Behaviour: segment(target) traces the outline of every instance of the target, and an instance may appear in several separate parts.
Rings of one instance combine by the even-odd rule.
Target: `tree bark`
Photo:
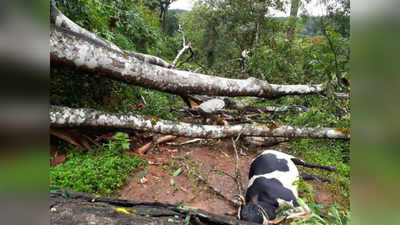
[[[155,56],[128,51],[123,50],[114,44],[96,35],[81,27],[72,21],[68,18],[54,5],[51,0],[50,17],[50,21],[52,25],[60,27],[66,30],[68,30],[80,35],[82,39],[83,38],[94,41],[98,45],[102,46],[107,49],[112,50],[124,55],[128,55],[137,59],[140,61],[155,65],[162,66],[160,67],[172,68],[171,64],[168,63],[162,59]]]
[[[231,218],[215,215],[199,209],[187,209],[174,205],[155,202],[141,202],[96,196],[83,193],[73,192],[58,191],[54,193],[50,193],[50,224],[55,225],[80,224],[94,224],[99,225],[120,224],[135,225],[133,224],[150,225],[158,224],[162,225],[173,224],[186,224],[185,220],[188,218],[190,224],[238,225],[250,225],[251,223]]]
[[[52,6],[52,10],[53,25],[51,26],[50,41],[50,58],[52,65],[56,64],[67,65],[87,72],[91,72],[134,85],[140,86],[174,94],[205,94],[217,96],[255,96],[267,98],[276,98],[287,95],[295,95],[318,94],[323,93],[324,89],[323,85],[284,85],[270,84],[266,81],[251,78],[244,80],[230,79],[164,68],[172,66],[156,57],[121,50],[113,44],[105,40],[100,38],[75,24],[63,15]]]
[[[234,137],[239,135],[246,136],[273,137],[307,138],[330,139],[350,139],[350,131],[347,129],[336,128],[306,127],[298,127],[279,125],[253,124],[249,124],[226,126],[200,125],[180,122],[182,123],[163,120],[153,117],[138,116],[106,113],[91,109],[75,109],[66,107],[54,106],[50,106],[50,119],[51,127],[91,127],[124,130],[132,130],[151,131],[157,133],[188,137],[209,138],[219,138]]]

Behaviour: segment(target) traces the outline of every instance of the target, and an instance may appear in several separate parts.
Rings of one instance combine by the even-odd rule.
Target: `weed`
[[[117,133],[111,141],[99,148],[93,149],[89,152],[85,152],[81,149],[75,148],[70,150],[67,156],[67,161],[50,169],[50,184],[72,189],[72,190],[77,191],[107,195],[112,193],[122,186],[124,182],[132,172],[136,171],[138,167],[147,165],[147,162],[139,157],[123,154],[123,151],[129,149],[128,135],[123,133]]]

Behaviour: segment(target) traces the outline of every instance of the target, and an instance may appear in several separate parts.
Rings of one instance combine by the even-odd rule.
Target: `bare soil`
[[[233,176],[235,175],[235,161],[232,143],[229,139],[224,140],[214,141],[210,143],[197,143],[179,146],[175,146],[166,144],[162,144],[145,156],[150,163],[147,167],[142,169],[131,176],[126,185],[116,194],[113,197],[139,201],[155,201],[165,203],[177,204],[199,208],[220,215],[229,216],[234,217],[237,210],[231,203],[217,195],[206,187],[208,186],[203,184],[194,178],[186,171],[181,173],[175,177],[171,175],[180,167],[184,168],[184,164],[198,172],[207,179],[210,185],[219,190],[229,199],[233,199],[233,195],[238,194],[237,186],[232,177],[223,174],[222,171]],[[334,196],[328,191],[324,189],[324,185],[318,182],[310,182],[314,189],[314,196],[317,204],[332,204]],[[249,166],[252,159],[258,152],[253,152],[246,155],[239,155],[241,176],[244,188],[247,188]],[[272,148],[290,153],[285,145],[280,145]],[[181,143],[191,139],[185,138],[179,138],[175,141]],[[174,185],[171,185],[171,179],[174,179]],[[140,180],[144,175],[145,179]]]

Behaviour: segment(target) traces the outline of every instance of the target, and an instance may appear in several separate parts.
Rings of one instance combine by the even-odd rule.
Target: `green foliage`
[[[138,91],[145,99],[147,103],[145,107],[137,113],[143,115],[152,115],[162,119],[174,120],[175,116],[170,110],[170,107],[172,107],[177,103],[175,102],[180,101],[179,97],[159,92],[140,88]],[[183,104],[182,102],[181,100],[181,104]]]
[[[129,139],[127,134],[123,133],[117,133],[111,141],[100,148],[93,149],[89,152],[85,152],[80,149],[71,149],[67,156],[67,161],[52,168],[50,168],[50,184],[68,188],[77,191],[107,195],[112,193],[122,186],[124,182],[132,172],[136,171],[138,167],[147,165],[146,161],[138,157],[125,154],[122,151],[129,149]]]
[[[81,74],[77,75],[72,71],[52,67],[50,75],[50,103],[54,105],[62,105],[77,108],[93,108],[109,112],[127,113],[131,113],[143,115],[151,115],[163,119],[167,119],[171,120],[175,119],[175,115],[171,112],[169,107],[178,104],[183,104],[179,97],[168,94],[133,86],[96,75]],[[143,103],[142,96],[147,104],[142,107],[139,106]]]
[[[79,25],[93,32],[114,43],[124,49],[131,50],[135,50],[146,53],[158,41],[160,41],[160,36],[155,28],[148,25],[156,25],[153,19],[156,15],[151,13],[150,11],[144,10],[142,5],[137,5],[131,1],[121,0],[56,0],[58,8],[69,18]]]
[[[349,153],[350,145],[348,141],[328,140],[319,140],[303,139],[299,140],[291,141],[290,146],[293,150],[293,154],[300,158],[305,159],[308,163],[331,166],[337,168],[337,171],[331,172],[321,170],[305,168],[302,168],[306,173],[313,174],[332,179],[334,182],[331,184],[326,184],[326,188],[336,195],[335,199],[345,208],[349,208],[350,186],[350,174]]]
[[[263,17],[267,13],[262,10],[268,8],[282,9],[284,2],[280,1],[268,2],[220,1],[216,5],[214,1],[204,0],[197,3],[192,11],[179,16],[180,23],[184,24],[184,28],[187,39],[192,41],[193,50],[197,53],[195,59],[197,63],[208,66],[210,70],[221,76],[236,78],[246,78],[250,76],[267,80],[272,83],[288,84],[329,82],[333,90],[342,91],[342,87],[338,85],[338,78],[349,72],[349,37],[340,33],[340,23],[330,15],[323,17],[315,17],[297,21],[296,38],[288,40],[286,32],[288,27],[287,18]],[[250,49],[250,57],[245,61],[245,70],[239,59],[243,49]]]

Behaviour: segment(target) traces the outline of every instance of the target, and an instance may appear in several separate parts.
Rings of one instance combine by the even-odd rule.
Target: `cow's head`
[[[238,215],[240,220],[259,223],[260,224],[269,224],[269,216],[268,214],[262,206],[258,204],[258,203],[255,197],[253,199],[240,207],[239,210]]]

